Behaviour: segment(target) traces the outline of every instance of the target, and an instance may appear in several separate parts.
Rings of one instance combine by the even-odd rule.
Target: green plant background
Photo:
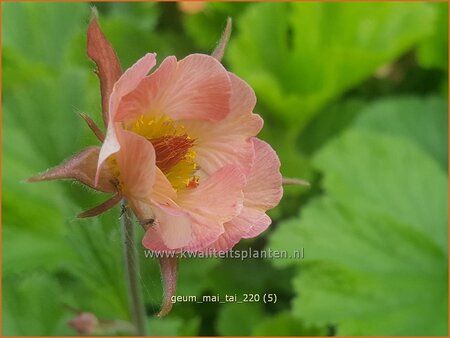
[[[261,137],[271,143],[281,158],[283,175],[308,179],[312,187],[286,187],[282,204],[270,213],[274,223],[260,238],[242,241],[237,248],[292,250],[304,248],[305,256],[303,260],[279,260],[183,259],[180,263],[178,295],[277,293],[278,303],[216,304],[178,303],[167,318],[156,319],[162,292],[157,263],[139,251],[140,279],[145,297],[150,335],[447,335],[448,264],[447,229],[448,40],[447,3],[218,3],[208,3],[201,13],[184,14],[175,3],[97,3],[101,24],[126,69],[147,51],[157,52],[159,61],[168,55],[184,56],[193,52],[212,53],[229,15],[235,20],[233,34],[223,62],[226,67],[250,83],[258,95],[257,111],[266,119]],[[65,322],[75,316],[72,308],[90,312],[105,320],[129,320],[122,266],[121,237],[117,209],[93,220],[77,220],[74,215],[105,199],[101,196],[70,182],[24,183],[25,178],[61,162],[85,146],[98,143],[76,113],[82,111],[100,121],[100,97],[94,67],[85,55],[85,33],[92,3],[3,3],[2,37],[3,131],[2,318],[3,335],[75,335]],[[135,245],[140,248],[140,232]]]

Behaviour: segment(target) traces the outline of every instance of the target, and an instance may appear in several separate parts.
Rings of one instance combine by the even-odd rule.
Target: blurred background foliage
[[[169,3],[97,3],[101,25],[116,49],[125,70],[147,51],[157,52],[159,61],[169,54],[181,58],[190,53],[212,53],[229,15],[235,20],[233,34],[223,62],[226,67],[250,83],[258,95],[257,111],[266,119],[262,137],[271,143],[281,158],[283,175],[309,179],[312,188],[286,187],[283,202],[270,213],[275,222],[260,238],[240,242],[239,248],[291,250],[305,249],[304,260],[275,260],[185,259],[180,262],[178,295],[277,293],[278,303],[216,304],[179,303],[167,318],[155,319],[162,293],[157,262],[146,258],[140,249],[141,280],[147,309],[149,334],[157,335],[447,335],[448,263],[447,233],[448,109],[448,68],[447,3],[233,3],[217,2],[195,7]],[[92,3],[3,3],[2,38],[3,198],[2,203],[3,335],[71,335],[76,333],[65,323],[80,311],[91,312],[104,321],[129,321],[123,277],[118,209],[92,220],[77,220],[75,214],[105,199],[80,186],[63,182],[26,185],[24,179],[69,157],[85,146],[98,143],[76,113],[82,111],[100,121],[100,96],[94,67],[85,54],[85,33]],[[130,334],[113,328],[100,334]],[[136,246],[140,246],[141,233],[137,235]]]

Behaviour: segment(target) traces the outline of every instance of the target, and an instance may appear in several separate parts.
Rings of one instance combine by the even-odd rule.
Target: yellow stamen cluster
[[[187,135],[186,129],[181,125],[177,123],[172,119],[164,115],[159,116],[155,117],[150,117],[145,115],[141,115],[140,117],[127,125],[127,129],[128,129],[148,139],[148,140],[157,139],[166,136],[183,136]]]
[[[136,120],[124,126],[125,128],[144,137],[154,145],[156,154],[156,164],[163,172],[176,190],[195,187],[198,183],[198,177],[194,175],[198,165],[195,163],[196,153],[192,148],[194,141],[188,135],[185,128],[177,122],[166,116],[151,117],[143,115]]]

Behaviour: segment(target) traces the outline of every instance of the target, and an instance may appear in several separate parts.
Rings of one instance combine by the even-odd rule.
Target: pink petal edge
[[[123,74],[115,84],[112,91],[109,102],[109,121],[107,129],[106,137],[101,149],[98,161],[96,178],[95,181],[97,184],[99,169],[107,158],[111,155],[119,151],[120,147],[116,134],[116,123],[115,116],[117,112],[117,109],[123,97],[135,89],[156,63],[156,54],[152,53],[149,53],[139,60]]]
[[[218,61],[209,55],[199,54],[192,54],[178,62],[174,56],[167,57],[155,72],[143,80],[141,84],[123,100],[119,108],[119,115],[121,121],[127,117],[136,117],[143,114],[156,115],[166,115],[175,120],[186,119],[197,119],[215,121],[225,118],[230,110],[231,83],[227,71]]]
[[[276,153],[267,143],[256,138],[252,138],[252,142],[255,148],[255,162],[250,174],[247,178],[247,184],[244,189],[244,205],[240,214],[232,220],[224,225],[225,232],[221,235],[219,239],[210,245],[208,249],[223,251],[229,250],[243,238],[252,238],[257,236],[267,229],[271,223],[271,219],[266,215],[266,211],[276,206],[281,199],[283,191],[282,184],[282,177],[280,171],[280,162]]]
[[[116,155],[116,159],[120,175],[121,185],[122,183],[121,191],[122,195],[131,200],[151,201],[152,190],[155,180],[155,172],[156,168],[155,159],[155,151],[151,143],[141,136],[126,130],[118,129],[118,139],[121,146],[120,150]]]

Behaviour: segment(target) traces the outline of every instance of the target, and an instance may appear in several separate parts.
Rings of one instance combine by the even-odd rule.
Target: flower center
[[[126,125],[126,129],[144,137],[152,144],[155,150],[157,167],[164,173],[174,189],[178,190],[188,188],[192,188],[198,186],[198,176],[193,175],[197,169],[195,161],[196,153],[192,148],[195,140],[189,137],[184,127],[180,124],[166,116],[154,117],[149,117],[141,115],[138,119]]]

